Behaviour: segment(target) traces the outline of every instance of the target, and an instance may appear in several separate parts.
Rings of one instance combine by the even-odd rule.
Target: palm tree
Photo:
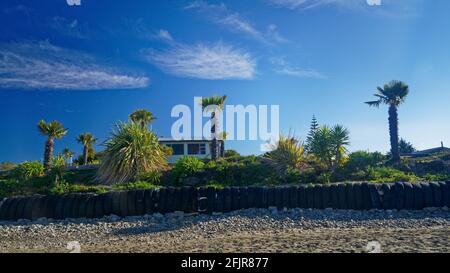
[[[341,125],[336,125],[331,129],[331,133],[330,138],[332,148],[335,154],[335,162],[334,166],[336,166],[340,164],[342,159],[342,156],[347,152],[347,148],[346,146],[350,145],[350,141],[349,130]]]
[[[88,161],[89,152],[89,148],[92,147],[92,144],[95,143],[96,139],[94,137],[92,133],[83,133],[79,135],[76,140],[83,145],[83,165],[87,165]]]
[[[385,84],[383,88],[377,86],[377,93],[373,95],[378,99],[374,101],[365,102],[370,106],[379,107],[381,103],[389,106],[389,128],[391,149],[392,161],[395,163],[400,161],[399,145],[398,126],[398,106],[402,104],[405,100],[409,93],[409,89],[408,85],[403,82],[399,81],[392,81],[387,84]]]
[[[65,162],[67,163],[69,160],[70,159],[75,155],[75,152],[74,152],[67,148],[64,148],[61,153],[62,157],[63,157]]]
[[[201,104],[203,111],[207,108],[212,106],[216,107],[215,109],[211,109],[211,122],[211,135],[212,139],[211,146],[211,156],[212,160],[218,160],[219,150],[216,131],[216,127],[218,123],[216,116],[216,111],[220,111],[223,110],[227,96],[220,96],[214,95],[216,96],[202,98]]]
[[[139,109],[130,114],[129,116],[130,120],[135,123],[139,124],[142,128],[147,128],[147,124],[149,124],[153,122],[156,118],[150,111],[143,109]]]
[[[54,142],[55,139],[59,139],[66,135],[69,129],[64,128],[60,122],[56,121],[52,121],[47,123],[43,120],[40,120],[37,126],[39,131],[43,135],[48,137],[45,143],[44,162],[44,166],[45,170],[49,170],[51,166],[53,160]]]
[[[335,154],[332,143],[332,130],[329,126],[324,125],[316,129],[311,138],[309,142],[308,148],[308,152],[312,154],[321,162],[325,164],[328,168],[332,168],[333,164],[333,157]]]

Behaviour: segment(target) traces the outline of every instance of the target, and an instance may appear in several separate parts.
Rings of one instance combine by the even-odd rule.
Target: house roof
[[[179,140],[171,138],[159,138],[159,142],[163,142],[161,143],[168,142],[184,142],[182,143],[191,142],[211,142],[211,140],[205,139],[183,139]],[[218,140],[219,142],[224,140]]]
[[[412,153],[413,156],[422,155],[426,155],[439,153],[446,152],[450,152],[450,148],[445,147],[441,146],[442,147],[433,148],[421,151],[419,151]]]

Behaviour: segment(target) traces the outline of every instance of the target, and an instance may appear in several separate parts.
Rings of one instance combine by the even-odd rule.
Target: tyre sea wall
[[[78,218],[97,218],[114,214],[122,217],[142,215],[156,213],[168,213],[178,211],[189,213],[197,212],[202,213],[227,212],[241,209],[278,207],[278,209],[291,208],[305,208],[322,209],[326,208],[341,209],[364,210],[376,209],[419,210],[429,207],[450,207],[450,182],[432,182],[410,183],[405,182],[389,183],[342,183],[327,185],[301,186],[265,187],[234,187],[221,189],[184,187],[180,188],[167,187],[155,190],[139,190],[112,192],[101,194],[85,194],[77,193],[65,195],[50,195],[44,196],[38,195],[26,197],[13,197],[0,200],[0,221],[14,221],[20,219],[36,220],[43,217],[55,219]]]

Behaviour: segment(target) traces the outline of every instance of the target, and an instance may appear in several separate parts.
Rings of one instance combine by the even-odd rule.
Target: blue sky
[[[7,1],[0,2],[0,115],[3,123],[0,138],[0,161],[18,161],[42,159],[45,137],[39,135],[35,125],[41,119],[62,121],[70,133],[56,144],[56,153],[67,147],[80,153],[82,148],[74,139],[80,132],[90,131],[103,142],[117,121],[126,120],[129,113],[138,108],[150,109],[158,118],[152,128],[161,136],[169,136],[171,125],[177,119],[169,117],[172,107],[178,104],[193,106],[193,97],[226,94],[229,104],[280,104],[280,125],[283,132],[293,131],[304,139],[313,113],[321,124],[344,124],[351,132],[351,150],[387,151],[389,147],[387,124],[387,108],[371,109],[362,103],[370,99],[378,86],[396,78],[410,85],[410,97],[400,110],[400,135],[420,149],[438,146],[441,140],[450,145],[449,105],[450,99],[450,20],[448,13],[450,2],[446,0],[381,0],[381,5],[369,6],[366,0],[266,0],[192,1],[188,0],[160,1],[131,1],[81,0],[81,6],[69,6],[65,0],[41,1]],[[226,145],[244,154],[259,153],[260,141],[228,141]]]

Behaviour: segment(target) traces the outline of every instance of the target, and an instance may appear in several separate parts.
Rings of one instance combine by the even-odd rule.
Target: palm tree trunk
[[[44,161],[44,169],[46,170],[50,169],[53,158],[54,142],[53,138],[51,138],[49,137],[46,142],[45,144]]]
[[[390,105],[389,110],[389,127],[390,137],[391,149],[392,161],[396,163],[400,162],[399,147],[398,126],[398,117],[397,106],[395,105]]]
[[[211,146],[211,156],[212,160],[217,160],[218,158],[218,154],[216,132],[216,124],[215,113],[214,110],[211,114],[211,135],[212,139]]]
[[[334,172],[339,165],[341,160],[341,155],[339,151],[339,149],[338,147],[335,155],[335,161],[333,165],[333,170]]]
[[[220,143],[220,152],[219,157],[224,157],[224,153],[225,149],[224,144],[224,139],[222,139],[222,141]]]
[[[84,160],[83,165],[87,165],[88,161],[88,147],[89,146],[85,145],[83,151],[83,156]]]

